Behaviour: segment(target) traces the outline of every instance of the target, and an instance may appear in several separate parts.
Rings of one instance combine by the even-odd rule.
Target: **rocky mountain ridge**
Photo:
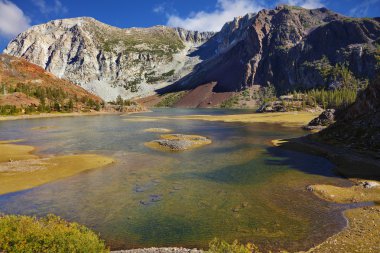
[[[311,10],[289,6],[280,6],[272,10],[263,10],[254,15],[247,15],[226,24],[221,31],[200,47],[195,54],[210,51],[216,53],[198,65],[193,72],[172,86],[171,90],[191,89],[199,85],[212,82],[217,82],[214,92],[238,91],[256,85],[262,85],[273,84],[280,93],[296,89],[308,89],[321,86],[329,86],[334,82],[333,69],[336,64],[346,65],[354,74],[357,78],[368,79],[373,78],[378,67],[377,62],[378,53],[377,49],[380,45],[380,18],[349,18],[333,12],[325,8]],[[163,89],[165,93],[169,89]]]
[[[348,18],[324,8],[310,10],[292,6],[283,5],[270,10],[264,9],[255,14],[248,14],[225,24],[219,33],[193,32],[184,29],[159,26],[148,28],[134,28],[122,29],[106,25],[91,18],[80,18],[57,20],[30,28],[8,44],[5,53],[21,57],[42,67],[60,77],[65,77],[107,100],[111,100],[120,94],[125,98],[144,97],[157,92],[161,94],[175,91],[192,90],[196,87],[213,83],[211,91],[205,104],[212,104],[214,93],[237,92],[257,85],[262,86],[273,84],[279,93],[294,90],[299,90],[336,85],[334,77],[334,67],[338,64],[346,66],[359,79],[372,79],[379,67],[378,60],[380,56],[377,49],[380,45],[380,18]],[[229,96],[218,96],[224,99]]]
[[[121,29],[104,24],[92,18],[84,17],[51,21],[45,24],[34,26],[22,33],[8,45],[4,52],[8,54],[21,57],[40,66],[59,77],[64,77],[107,100],[113,100],[119,94],[126,98],[148,94],[158,87],[164,86],[173,81],[192,71],[192,67],[200,61],[197,57],[188,57],[188,53],[211,37],[214,33],[188,31],[184,29],[159,26],[148,28],[135,28]]]

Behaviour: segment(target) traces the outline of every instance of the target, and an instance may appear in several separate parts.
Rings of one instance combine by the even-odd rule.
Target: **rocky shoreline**
[[[159,248],[151,247],[153,248],[149,248],[135,249],[127,250],[111,251],[111,253],[201,253],[205,252],[203,250],[193,249],[184,248],[180,247],[181,248],[175,247],[165,247]]]
[[[353,182],[355,186],[347,187],[340,187],[332,185],[317,185],[307,186],[306,189],[318,197],[329,202],[345,204],[357,203],[371,206],[359,207],[343,211],[349,225],[341,231],[315,247],[305,252],[312,253],[353,252],[380,252],[380,239],[379,235],[380,227],[377,225],[380,221],[380,207],[378,204],[380,200],[380,183],[372,179],[380,180],[380,164],[378,159],[370,154],[364,153],[359,153],[354,150],[335,146],[313,139],[309,136],[287,140],[276,140],[272,141],[273,145],[279,147],[291,150],[308,153],[325,157],[335,164],[337,172],[343,175]]]

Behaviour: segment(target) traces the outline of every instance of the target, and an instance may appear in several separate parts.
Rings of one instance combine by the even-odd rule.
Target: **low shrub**
[[[21,253],[32,253],[36,252],[43,253],[89,252],[93,253],[98,252],[109,252],[105,245],[104,241],[99,238],[94,232],[84,226],[74,223],[68,222],[54,215],[49,215],[43,218],[39,218],[26,216],[12,215],[0,215],[0,252],[4,251],[8,253],[14,252]]]

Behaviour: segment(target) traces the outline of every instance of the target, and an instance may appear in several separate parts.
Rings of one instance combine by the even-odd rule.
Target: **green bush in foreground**
[[[14,252],[21,253],[32,253],[36,252],[43,253],[48,253],[52,252],[56,253],[77,252],[87,252],[91,253],[100,252],[109,252],[104,243],[96,234],[89,229],[76,223],[70,223],[56,216],[52,215],[40,219],[33,217],[13,215],[0,215],[0,252],[4,251],[8,253]]]

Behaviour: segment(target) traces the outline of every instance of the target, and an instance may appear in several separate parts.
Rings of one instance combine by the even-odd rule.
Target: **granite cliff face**
[[[370,19],[348,18],[323,8],[310,10],[297,7],[285,6],[280,6],[273,10],[263,10],[254,15],[250,14],[236,19],[226,24],[223,29],[192,54],[203,56],[205,60],[196,67],[195,71],[172,86],[172,90],[181,89],[187,89],[210,82],[218,82],[213,91],[238,91],[256,84],[261,85],[274,84],[279,92],[295,89],[302,89],[331,85],[333,79],[327,74],[335,64],[346,64],[357,78],[372,78],[376,70],[376,49],[380,43],[380,18]]]
[[[31,62],[40,66],[59,77],[63,77],[78,84],[106,100],[112,100],[119,94],[126,98],[149,94],[158,87],[164,86],[191,72],[194,65],[200,62],[199,57],[189,57],[187,54],[209,39],[214,33],[191,32],[180,28],[172,28],[161,26],[149,28],[138,28],[122,29],[106,25],[92,18],[74,18],[53,21],[40,25],[35,26],[22,33],[8,45],[4,52],[11,55],[22,57]]]

